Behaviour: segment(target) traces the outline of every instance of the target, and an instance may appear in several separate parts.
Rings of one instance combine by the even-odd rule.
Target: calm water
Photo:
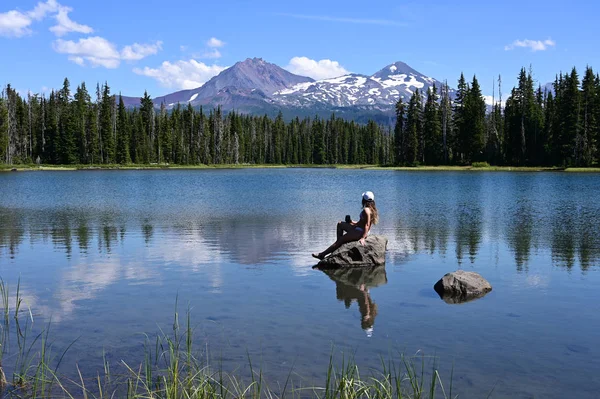
[[[354,353],[358,365],[377,368],[381,357],[399,351],[438,356],[443,375],[448,378],[454,364],[454,384],[461,397],[481,397],[494,388],[493,397],[593,398],[600,392],[600,289],[600,175],[551,173],[445,173],[310,169],[258,170],[39,172],[0,174],[0,276],[14,288],[20,276],[22,292],[38,326],[51,319],[56,352],[79,337],[64,359],[63,372],[73,370],[76,362],[91,377],[101,368],[103,350],[111,363],[140,361],[144,333],[154,334],[171,326],[177,296],[181,312],[190,306],[198,350],[222,361],[229,371],[245,365],[247,349],[270,380],[285,379],[291,367],[308,382],[320,383],[331,353]],[[336,273],[329,276],[314,269],[310,253],[324,249],[335,237],[335,223],[349,213],[358,218],[361,192],[374,190],[382,219],[373,232],[389,237],[386,268],[367,273]],[[444,273],[460,268],[479,272],[491,282],[494,290],[482,299],[462,305],[446,305],[431,288]]]

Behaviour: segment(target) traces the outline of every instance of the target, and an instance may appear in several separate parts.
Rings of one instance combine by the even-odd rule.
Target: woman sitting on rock
[[[317,254],[313,252],[312,256],[321,260],[334,251],[339,248],[342,244],[354,241],[359,241],[363,245],[372,225],[377,224],[378,220],[378,212],[375,204],[374,195],[370,190],[362,194],[362,205],[363,209],[360,214],[359,221],[351,221],[347,215],[346,220],[337,223],[337,241],[324,251]]]

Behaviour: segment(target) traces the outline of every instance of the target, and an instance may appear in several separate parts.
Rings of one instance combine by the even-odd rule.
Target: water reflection
[[[478,252],[482,237],[482,222],[483,222],[481,206],[476,203],[461,204],[456,211],[455,237],[456,243],[456,257],[459,265],[463,264],[463,258],[467,253],[471,263],[474,263]]]
[[[331,269],[323,269],[322,271],[334,281],[336,285],[336,297],[339,301],[343,301],[346,309],[349,309],[354,300],[356,301],[361,315],[361,327],[366,333],[368,337],[372,336],[374,328],[375,319],[378,314],[378,307],[373,301],[370,294],[370,289],[387,284],[387,278],[385,265],[371,267],[355,267]]]
[[[534,220],[532,207],[529,200],[521,199],[517,201],[513,217],[514,223],[508,228],[507,237],[508,244],[514,254],[517,271],[522,271],[524,267],[527,268],[532,244]]]
[[[87,257],[94,246],[100,254],[110,255],[117,244],[125,245],[126,240],[141,236],[148,251],[171,251],[163,245],[166,236],[177,242],[197,241],[203,248],[193,262],[207,262],[218,258],[249,265],[265,264],[279,259],[286,254],[303,254],[318,246],[315,242],[315,237],[324,243],[330,241],[331,229],[328,222],[296,219],[291,223],[285,218],[275,218],[267,223],[240,220],[232,217],[210,220],[164,221],[145,217],[135,220],[120,217],[110,212],[100,214],[72,211],[27,213],[20,210],[0,207],[0,258],[6,256],[13,259],[18,255],[20,247],[27,243],[32,246],[50,243],[55,249],[63,252],[69,260],[75,250]],[[435,208],[424,211],[422,207],[410,208],[404,217],[393,224],[388,220],[379,233],[393,232],[388,253],[390,259],[395,260],[420,252],[445,256],[453,244],[457,264],[460,268],[465,261],[475,263],[483,241],[490,246],[505,244],[514,255],[514,263],[517,271],[527,271],[532,251],[549,250],[555,264],[568,270],[578,265],[584,272],[598,263],[600,256],[600,211],[593,207],[574,209],[568,205],[544,212],[543,218],[528,198],[518,200],[492,223],[485,224],[483,208],[472,203],[459,205],[452,215]],[[160,241],[152,241],[158,233]]]
[[[14,288],[20,276],[23,303],[38,315],[51,316],[63,349],[80,335],[72,365],[82,357],[102,361],[103,347],[116,354],[139,352],[139,332],[171,326],[174,297],[189,303],[199,324],[198,335],[225,349],[228,359],[245,358],[244,348],[262,348],[272,369],[288,369],[282,361],[303,354],[306,372],[321,360],[326,365],[331,341],[360,349],[376,357],[388,350],[392,339],[401,348],[441,354],[447,364],[460,353],[460,385],[469,385],[476,380],[486,389],[503,379],[505,392],[545,397],[566,359],[574,372],[561,381],[561,395],[582,397],[580,386],[599,391],[589,385],[600,359],[594,345],[600,324],[595,309],[600,251],[600,175],[491,173],[419,173],[298,169],[294,170],[176,171],[0,174],[0,276]],[[335,236],[335,222],[346,214],[357,214],[355,195],[368,189],[375,191],[382,220],[373,231],[389,237],[387,264],[390,280],[382,289],[373,288],[386,282],[385,268],[357,276],[340,271],[329,279],[312,269],[311,251],[329,244]],[[449,307],[436,298],[431,286],[442,274],[460,267],[480,272],[494,284],[495,294],[466,307]],[[586,356],[572,349],[572,342],[591,348]],[[364,360],[366,366],[378,366],[378,357]],[[315,325],[314,320],[328,320],[326,325]],[[555,328],[559,325],[572,326],[568,331]],[[400,306],[403,312],[386,312]]]

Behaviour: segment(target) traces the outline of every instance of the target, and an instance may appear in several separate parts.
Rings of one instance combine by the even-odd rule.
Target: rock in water
[[[385,267],[385,265],[376,265],[372,266],[325,268],[322,270],[330,279],[336,282],[338,294],[342,291],[344,291],[344,287],[349,288],[346,290],[359,289],[363,286],[368,289],[378,287],[387,284],[387,277]]]
[[[319,262],[318,268],[333,268],[349,266],[369,266],[385,264],[385,254],[388,240],[385,236],[371,235],[366,238],[364,246],[359,241],[355,241],[344,244],[324,259]]]
[[[462,303],[482,297],[492,290],[491,284],[479,274],[475,272],[470,272],[459,270],[455,272],[448,273],[433,286],[435,290],[446,303]]]

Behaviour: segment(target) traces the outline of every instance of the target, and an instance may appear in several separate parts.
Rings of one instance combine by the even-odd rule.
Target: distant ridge
[[[388,65],[370,76],[358,74],[349,74],[338,77],[316,81],[312,78],[296,75],[274,64],[265,61],[261,58],[249,58],[226,69],[197,89],[179,91],[153,99],[156,108],[162,105],[169,109],[174,107],[178,104],[185,105],[212,107],[220,106],[225,112],[233,110],[244,113],[267,114],[272,115],[281,111],[288,117],[314,115],[328,116],[333,112],[358,121],[368,118],[385,121],[393,116],[394,105],[400,97],[407,101],[417,89],[425,92],[435,84],[440,87],[442,83],[417,71],[405,63],[399,61]],[[123,97],[127,107],[139,106],[139,97]]]

